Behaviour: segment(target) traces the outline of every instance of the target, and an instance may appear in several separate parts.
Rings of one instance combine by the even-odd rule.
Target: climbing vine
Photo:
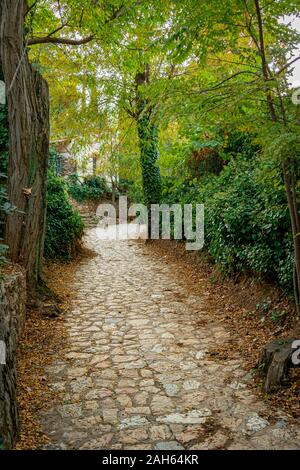
[[[160,171],[157,162],[159,156],[158,141],[158,134],[156,126],[153,124],[148,116],[141,116],[138,120],[138,129],[140,152],[140,157],[141,163],[143,184],[144,198],[146,205],[159,203],[160,199],[161,182],[160,179]]]

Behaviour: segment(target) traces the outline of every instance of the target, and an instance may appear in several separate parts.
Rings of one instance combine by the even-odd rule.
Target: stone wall
[[[19,429],[19,424],[16,400],[16,353],[18,341],[25,317],[26,292],[25,275],[20,269],[17,272],[4,278],[0,283],[0,339],[2,346],[4,341],[5,347],[5,364],[1,364],[4,360],[0,360],[0,449],[8,449],[12,447],[18,435]]]

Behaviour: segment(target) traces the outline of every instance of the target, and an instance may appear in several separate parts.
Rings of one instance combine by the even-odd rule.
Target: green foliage
[[[68,179],[68,183],[67,188],[69,193],[76,201],[80,202],[88,200],[99,200],[102,198],[111,194],[111,189],[109,188],[105,179],[99,176],[89,176],[84,178],[82,183],[77,175],[70,175]]]
[[[129,186],[127,194],[128,196],[129,201],[130,201],[134,203],[144,203],[144,198],[142,182],[138,180],[136,181],[135,181]]]
[[[290,232],[289,220],[284,191],[282,187],[275,189],[271,180],[267,186],[261,182],[261,169],[257,160],[250,162],[239,159],[230,163],[220,178],[210,185],[208,189],[209,197],[205,199],[206,209],[207,238],[210,253],[226,273],[234,273],[249,270],[269,277],[278,281],[286,287],[290,287],[292,283],[292,242]]]
[[[47,225],[45,241],[45,256],[52,259],[57,258],[69,260],[76,254],[76,250],[83,234],[84,225],[78,212],[73,209],[68,199],[68,194],[66,189],[66,185],[63,179],[49,172],[48,179],[48,195],[47,218]]]
[[[229,160],[233,157],[238,155],[242,155],[246,158],[249,159],[256,155],[256,153],[260,150],[260,146],[254,142],[254,136],[249,133],[249,132],[237,130],[234,130],[222,136],[224,140],[222,145],[222,149],[220,153],[224,160]]]
[[[129,201],[134,203],[136,202],[141,204],[144,200],[142,183],[140,179],[136,180],[133,180],[124,178],[120,178],[117,184],[117,193],[119,196],[122,195],[127,195]]]
[[[101,141],[99,156],[103,160],[101,171],[116,181],[120,175],[135,181],[123,189],[132,201],[158,202],[161,194],[164,203],[204,202],[206,207],[206,242],[209,251],[226,274],[249,270],[276,280],[289,290],[292,284],[293,256],[290,224],[285,193],[279,166],[288,159],[293,160],[289,167],[298,182],[300,170],[299,109],[290,99],[289,76],[294,65],[287,63],[300,39],[300,32],[281,19],[299,15],[299,0],[259,0],[262,22],[257,13],[257,2],[205,0],[167,0],[163,2],[144,2],[111,0],[104,2],[65,0],[60,1],[62,15],[57,15],[57,1],[51,0],[36,4],[32,27],[34,35],[54,38],[62,33],[64,37],[74,38],[92,35],[98,39],[80,48],[48,47],[43,45],[30,48],[30,56],[50,84],[51,96],[52,138],[78,142],[78,146]],[[102,198],[107,191],[105,180],[92,178],[81,181],[75,177],[68,182],[68,192],[78,201]],[[140,82],[136,79],[146,64],[149,72]],[[139,140],[141,171],[136,170]],[[55,171],[56,165],[53,161],[50,167]],[[276,112],[272,117],[271,104]],[[29,14],[25,22],[30,23]]]
[[[61,156],[54,148],[50,148],[49,151],[49,160],[48,165],[49,169],[53,174],[58,175],[60,174],[61,166]]]
[[[194,183],[182,185],[178,187],[170,185],[168,190],[164,192],[164,201],[169,202],[175,198],[182,203],[196,202],[205,204],[205,241],[207,249],[226,276],[242,272],[249,271],[276,281],[283,287],[290,291],[292,287],[293,266],[294,260],[289,217],[280,172],[277,166],[268,164],[256,156],[249,160],[241,156],[230,161],[219,176],[210,177]]]

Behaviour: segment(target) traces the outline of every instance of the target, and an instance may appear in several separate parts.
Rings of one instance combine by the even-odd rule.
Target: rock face
[[[18,415],[16,400],[16,352],[18,340],[23,324],[25,316],[26,292],[25,275],[21,271],[0,281],[0,343],[1,347],[0,366],[0,448],[9,449],[12,447],[17,437],[19,428]]]

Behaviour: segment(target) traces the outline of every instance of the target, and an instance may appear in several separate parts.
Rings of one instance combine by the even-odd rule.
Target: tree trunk
[[[144,196],[145,202],[148,207],[152,204],[156,204],[160,202],[160,191],[161,187],[159,167],[157,165],[157,160],[159,155],[158,142],[158,134],[156,126],[153,124],[148,116],[142,116],[138,118],[138,131],[140,151],[141,164]]]
[[[10,202],[18,208],[18,212],[8,216],[5,235],[6,241],[10,249],[10,256],[13,261],[22,264],[26,269],[29,291],[34,293],[41,271],[41,262],[43,250],[46,206],[46,189],[49,142],[49,97],[47,84],[37,71],[33,70],[29,62],[24,41],[24,17],[28,3],[24,0],[2,0],[1,7],[0,38],[1,36],[0,53],[1,63],[6,89],[8,106],[9,138],[8,195]]]
[[[137,108],[136,111],[137,126],[139,141],[141,166],[142,172],[143,188],[145,204],[150,208],[151,204],[159,203],[161,186],[159,167],[157,165],[157,160],[159,156],[158,137],[158,130],[151,118],[151,107],[147,99],[144,98],[140,90],[140,86],[144,86],[150,83],[150,68],[149,64],[146,64],[143,71],[137,73],[135,79]]]
[[[296,189],[295,166],[290,160],[286,160],[283,165],[283,170],[285,187],[287,198],[291,224],[293,241],[295,262],[294,285],[294,289],[295,299],[298,315],[300,315],[299,308],[300,280],[300,223],[298,206],[297,201]]]

